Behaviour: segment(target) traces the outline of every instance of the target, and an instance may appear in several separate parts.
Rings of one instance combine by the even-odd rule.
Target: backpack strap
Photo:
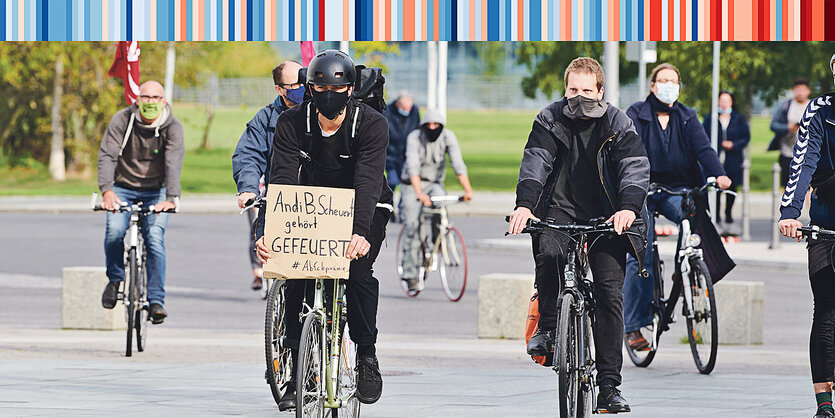
[[[121,157],[123,153],[124,148],[125,148],[132,131],[133,125],[133,123],[135,119],[135,115],[132,111],[131,114],[129,122],[121,145],[119,155],[117,156]],[[158,137],[158,132],[157,135]]]
[[[299,146],[300,156],[303,162],[311,162],[312,160],[309,154],[312,140],[312,131],[311,129],[312,121],[315,116],[312,112],[311,105],[312,107],[312,102],[307,102],[306,110],[306,126],[305,135],[300,142]]]

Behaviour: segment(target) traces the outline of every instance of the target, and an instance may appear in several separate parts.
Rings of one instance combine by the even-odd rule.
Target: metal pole
[[[717,117],[718,113],[719,76],[720,52],[720,41],[714,41],[713,46],[713,68],[712,91],[711,120],[712,118],[710,137],[714,150],[718,152],[718,128],[719,122]],[[709,196],[709,204],[711,208],[712,219],[715,223],[718,214],[717,207],[717,197],[712,192]]]
[[[437,87],[438,65],[438,59],[437,42],[433,41],[427,42],[428,60],[427,105],[427,109],[437,109]]]
[[[747,146],[743,151],[744,156],[743,167],[742,201],[742,241],[751,241],[750,230],[750,170],[751,166],[750,155],[750,151]]]
[[[769,249],[777,249],[779,246],[779,229],[778,225],[779,219],[779,213],[778,209],[780,205],[780,178],[781,168],[779,163],[774,162],[772,169],[773,178],[772,181],[772,205],[771,214],[772,216],[771,241],[769,245]]]
[[[639,59],[638,63],[639,67],[639,74],[638,78],[639,82],[639,98],[643,98],[647,95],[646,84],[647,79],[646,70],[646,66],[644,58],[646,47],[645,41],[641,41],[639,44]]]
[[[173,99],[173,93],[175,69],[175,60],[176,56],[174,47],[175,43],[170,40],[166,55],[166,66],[165,81],[164,92],[167,103],[171,103]]]
[[[619,107],[619,41],[606,41],[604,48],[605,82],[604,96],[607,101],[616,107]]]
[[[445,40],[438,43],[438,82],[437,105],[438,109],[446,121],[447,115],[447,83],[448,73],[447,69],[448,53],[448,44]]]
[[[350,50],[349,41],[340,41],[340,43],[339,50],[350,56]]]

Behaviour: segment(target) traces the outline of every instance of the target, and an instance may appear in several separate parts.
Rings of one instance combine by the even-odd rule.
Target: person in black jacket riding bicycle
[[[604,73],[599,63],[591,58],[581,57],[572,61],[565,72],[565,97],[543,109],[535,119],[523,154],[516,194],[516,208],[510,217],[509,233],[519,234],[530,219],[548,218],[557,223],[588,223],[592,218],[607,217],[619,234],[639,217],[646,221],[645,203],[649,181],[649,164],[645,151],[630,119],[618,108],[603,100]],[[599,388],[598,408],[612,412],[629,412],[630,407],[617,388],[621,383],[623,325],[622,306],[622,289],[627,253],[642,257],[645,242],[637,238],[624,236],[619,239],[603,239],[595,245],[588,256],[594,279],[594,292],[597,304],[594,321],[595,356]],[[566,261],[565,246],[566,236],[547,230],[533,237],[533,249],[536,266],[536,286],[540,296],[538,330],[530,340],[527,349],[528,354],[542,356],[553,350],[557,320],[557,298],[561,281],[560,276]]]
[[[372,268],[385,237],[385,230],[392,211],[392,194],[384,175],[388,129],[386,119],[370,106],[351,99],[358,75],[353,62],[344,52],[327,49],[315,56],[308,66],[307,83],[312,99],[282,113],[278,119],[273,140],[269,184],[303,185],[355,189],[353,234],[345,255],[352,260],[346,290],[348,316],[347,320],[352,341],[357,345],[357,399],[364,403],[375,403],[382,393],[382,381],[375,349],[377,333],[376,320],[379,295],[379,282],[373,275]],[[302,327],[299,319],[305,290],[309,290],[308,300],[312,299],[312,286],[306,286],[305,280],[288,280],[286,292],[286,338],[298,344]],[[296,407],[295,384],[289,384],[278,406],[281,411]],[[256,242],[257,253],[262,262],[271,257],[262,235]],[[298,349],[293,349],[293,367],[297,365]]]

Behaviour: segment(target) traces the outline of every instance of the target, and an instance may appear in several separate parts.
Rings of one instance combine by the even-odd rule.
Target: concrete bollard
[[[534,276],[529,274],[505,274],[496,273],[479,276],[478,289],[478,338],[493,338],[524,339],[525,327],[529,304],[534,288]]]
[[[108,281],[105,267],[65,267],[63,271],[62,298],[62,328],[69,329],[114,330],[126,329],[125,310],[122,304],[118,303],[112,310],[104,309],[101,304],[101,294]]]
[[[715,291],[718,317],[719,339],[719,344],[763,344],[764,305],[764,283],[751,281],[728,281],[727,279],[715,284]]]

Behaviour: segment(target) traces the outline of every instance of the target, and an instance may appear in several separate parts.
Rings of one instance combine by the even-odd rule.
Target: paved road
[[[0,214],[0,415],[56,414],[61,415],[112,414],[115,408],[135,405],[144,412],[172,415],[236,414],[271,415],[276,412],[262,377],[262,349],[263,304],[249,288],[245,219],[239,216],[179,214],[171,217],[167,237],[169,259],[167,308],[171,316],[164,325],[152,329],[150,350],[129,360],[122,357],[122,332],[60,331],[60,274],[62,266],[103,265],[103,214]],[[394,276],[393,251],[398,225],[389,227],[389,246],[381,251],[376,274],[381,283],[379,351],[386,379],[386,392],[380,404],[366,408],[362,416],[488,416],[553,415],[556,381],[552,372],[533,364],[524,354],[522,342],[476,339],[476,276],[489,272],[532,273],[532,257],[526,253],[477,250],[470,251],[470,285],[462,302],[449,304],[435,282],[416,299],[405,299]],[[624,365],[624,389],[636,410],[631,416],[666,416],[716,414],[720,416],[808,416],[811,403],[806,355],[812,296],[804,274],[746,267],[735,270],[727,280],[758,280],[766,282],[765,344],[747,347],[722,346],[713,376],[697,376],[686,346],[677,343],[682,324],[671,332],[654,364],[647,371]],[[454,219],[469,241],[501,237],[505,226],[501,219],[472,217]]]

